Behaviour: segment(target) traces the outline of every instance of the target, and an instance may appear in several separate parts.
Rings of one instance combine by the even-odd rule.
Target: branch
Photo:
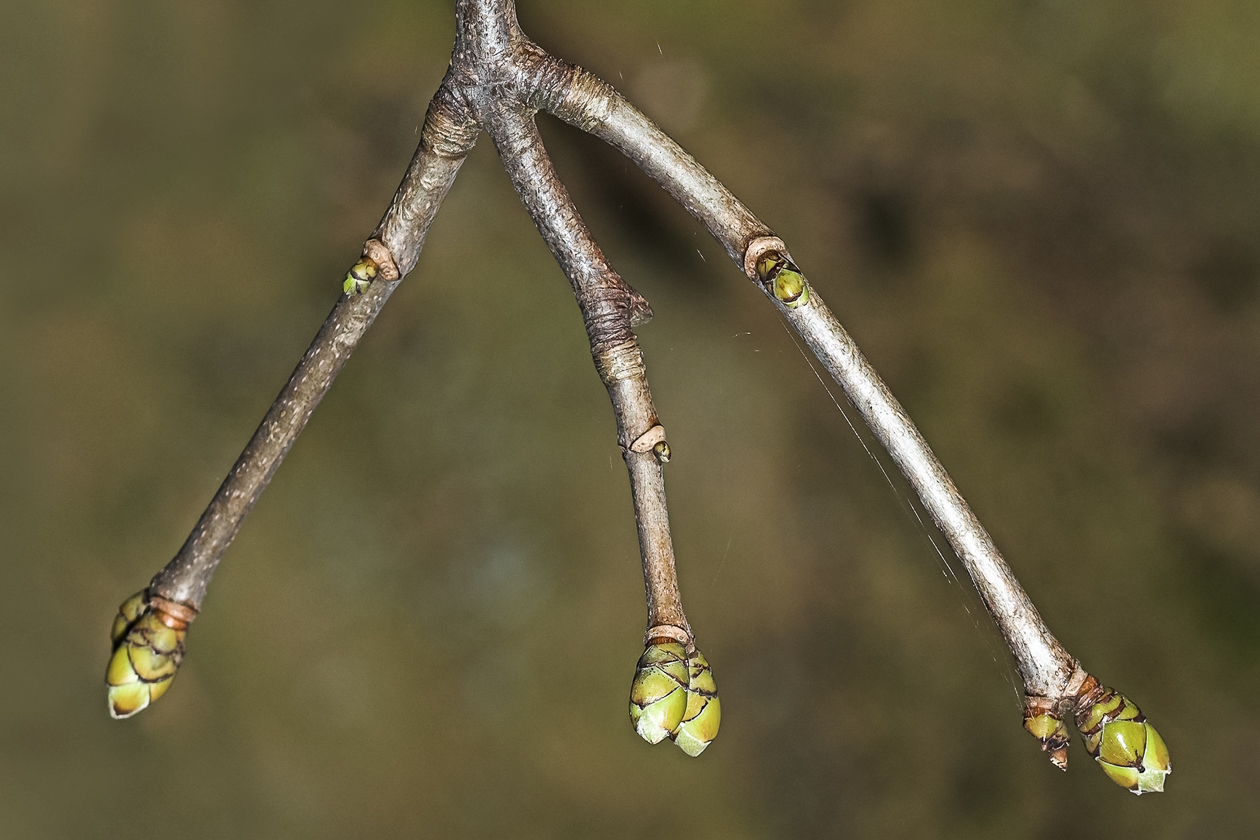
[[[654,743],[668,735],[693,756],[705,748],[716,733],[720,710],[709,666],[697,649],[679,597],[661,467],[671,454],[652,402],[633,326],[650,317],[649,305],[614,272],[588,231],[546,154],[532,117],[544,109],[616,146],[662,186],[714,235],[733,261],[763,290],[831,374],[889,452],[967,569],[1014,657],[1025,685],[1025,725],[1059,767],[1066,768],[1066,715],[1073,712],[1087,748],[1113,780],[1136,793],[1161,790],[1171,767],[1165,745],[1134,703],[1088,675],[1050,632],[996,547],[906,413],[793,261],[784,243],[698,162],[608,85],[581,68],[551,57],[525,37],[517,23],[514,0],[456,0],[457,37],[449,71],[427,114],[421,145],[385,217],[346,278],[342,297],[176,558],[143,591],[122,604],[113,632],[115,651],[107,676],[112,714],[120,718],[136,713],[166,690],[183,654],[184,634],[200,607],[209,581],[227,546],[318,403],[398,282],[414,266],[431,221],[482,125],[490,134],[518,193],[575,291],[597,369],[610,395],[631,483],[645,577],[649,627],[632,690],[631,716],[639,733]]]
[[[151,581],[147,589],[123,602],[113,633],[114,650],[107,675],[110,713],[117,718],[128,718],[146,707],[166,690],[183,655],[183,636],[200,609],[208,586],[222,556],[315,409],[401,279],[414,266],[431,223],[477,135],[477,127],[445,82],[431,104],[418,150],[383,220],[363,248],[363,257],[347,275],[340,298],[177,555]]]
[[[611,87],[585,70],[551,58],[549,74],[567,79],[568,85],[539,92],[535,100],[542,108],[618,148],[704,225],[738,266],[768,296],[839,385],[890,454],[966,568],[1014,658],[1025,686],[1025,727],[1038,738],[1056,766],[1066,770],[1068,736],[1063,716],[1074,711],[1087,747],[1114,780],[1137,793],[1160,790],[1171,767],[1163,742],[1134,704],[1092,678],[1054,637],[988,534],[901,405],[791,259],[785,244],[694,158]],[[1126,744],[1113,746],[1124,720]]]
[[[691,634],[678,591],[661,467],[668,445],[650,394],[642,355],[631,325],[647,320],[651,313],[647,302],[617,275],[590,234],[551,165],[532,119],[500,112],[486,114],[485,125],[503,159],[504,165],[529,213],[571,283],[585,323],[593,359],[613,405],[618,431],[618,441],[629,469],[643,559],[649,607],[648,625],[662,635],[674,635],[684,644],[691,645]]]
[[[496,96],[497,89],[480,86],[468,90],[476,110],[499,152],[505,168],[534,223],[569,280],[583,316],[593,358],[614,409],[620,445],[629,474],[643,566],[648,613],[645,647],[632,687],[630,712],[636,731],[653,745],[668,736],[693,757],[703,751],[717,734],[721,708],[708,663],[698,651],[681,602],[669,525],[662,466],[670,459],[670,450],[650,393],[642,353],[631,327],[652,317],[649,304],[616,273],[593,238],[554,169],[533,120],[521,103]],[[483,33],[496,48],[507,43],[526,69],[516,80],[527,80],[539,54],[512,21],[505,20],[506,31]],[[507,69],[492,60],[500,55],[471,38],[463,55],[478,64],[471,68],[471,76],[488,80]]]

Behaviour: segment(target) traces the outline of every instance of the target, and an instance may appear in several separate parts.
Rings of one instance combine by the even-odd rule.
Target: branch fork
[[[1073,715],[1089,752],[1112,779],[1136,793],[1161,790],[1171,766],[1163,741],[1134,704],[1087,674],[1052,635],[987,533],[904,410],[794,262],[784,242],[688,153],[606,83],[581,68],[551,56],[527,38],[517,23],[514,0],[456,0],[457,34],[449,70],[428,108],[418,149],[387,211],[343,281],[343,294],[179,553],[141,592],[124,602],[114,628],[115,652],[108,675],[112,712],[133,715],[165,691],[183,654],[183,635],[200,608],[210,579],[237,530],[333,380],[402,277],[414,268],[431,222],[480,132],[488,133],[520,198],[568,279],[583,318],[596,370],[608,391],[629,476],[644,572],[648,627],[632,687],[630,713],[637,732],[653,744],[668,737],[692,756],[704,750],[716,735],[721,709],[712,675],[681,606],[661,468],[672,456],[648,386],[645,363],[633,329],[651,318],[651,307],[608,263],[552,166],[532,117],[543,110],[615,146],[667,191],[713,235],[736,265],[765,293],[842,389],[889,452],[967,569],[1013,656],[1025,685],[1025,724],[1057,767],[1067,768],[1066,717]]]

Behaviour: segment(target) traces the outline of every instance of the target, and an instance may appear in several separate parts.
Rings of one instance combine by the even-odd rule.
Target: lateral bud
[[[756,277],[770,295],[789,309],[794,309],[809,302],[809,289],[808,284],[800,270],[781,252],[771,250],[763,253],[757,260],[755,265]]]
[[[1060,769],[1066,771],[1067,767],[1067,749],[1071,738],[1064,717],[1064,705],[1070,705],[1070,701],[1057,701],[1050,698],[1035,696],[1026,696],[1024,710],[1024,728],[1041,742],[1041,749],[1047,753],[1052,763]]]
[[[643,454],[651,451],[660,463],[668,463],[671,456],[671,451],[667,441],[665,431],[662,425],[656,424],[628,446],[630,451]]]
[[[360,259],[350,270],[345,277],[343,284],[343,290],[346,295],[353,296],[364,293],[379,273],[379,266],[374,260],[365,256]]]

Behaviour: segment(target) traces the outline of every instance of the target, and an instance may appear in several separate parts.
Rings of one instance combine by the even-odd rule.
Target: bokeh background
[[[968,585],[953,584],[899,485],[890,486],[769,306],[697,225],[614,152],[549,118],[540,120],[556,161],[607,253],[657,311],[640,336],[675,456],[667,471],[684,598],[723,694],[721,738],[699,759],[637,740],[626,721],[627,691],[643,630],[642,584],[627,484],[609,411],[568,289],[483,139],[455,185],[415,272],[395,295],[227,553],[170,694],[128,723],[108,719],[102,681],[113,611],[174,553],[338,295],[338,283],[401,178],[454,37],[450,0],[284,1],[6,0],[0,13],[0,565],[7,676],[0,706],[0,837],[90,838],[177,831],[182,838],[600,837],[1233,838],[1260,834],[1260,422],[1260,6],[1251,0],[723,0],[602,3],[524,0],[520,19],[537,42],[620,86],[775,228],[924,431],[1064,643],[1088,668],[1135,698],[1171,744],[1176,769],[1165,795],[1135,798],[1107,782],[1076,743],[1067,775],[1053,769],[1021,728],[1015,674]]]

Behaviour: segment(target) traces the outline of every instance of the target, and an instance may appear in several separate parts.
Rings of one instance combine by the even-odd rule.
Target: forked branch
[[[385,217],[344,281],[344,294],[180,552],[143,592],[124,603],[114,629],[115,652],[108,675],[111,710],[118,718],[134,714],[166,690],[183,653],[184,634],[200,608],[208,582],[227,545],[336,375],[402,276],[414,267],[430,223],[479,131],[488,131],[523,202],[572,286],[586,326],[595,365],[609,393],[631,482],[648,601],[648,629],[632,692],[631,716],[639,733],[653,743],[669,736],[693,756],[705,748],[716,733],[720,711],[709,665],[698,651],[679,596],[661,469],[671,454],[648,388],[643,358],[632,328],[651,316],[647,302],[618,276],[594,241],[551,165],[532,118],[542,109],[618,147],[706,227],[745,274],[764,291],[840,386],[888,451],[963,562],[1015,659],[1025,686],[1025,724],[1057,765],[1066,769],[1067,715],[1074,714],[1088,750],[1112,779],[1136,793],[1161,790],[1171,765],[1163,742],[1135,705],[1088,674],[1051,633],[1015,576],[909,417],[794,262],[785,244],[718,180],[615,90],[588,72],[551,56],[527,39],[517,24],[514,0],[456,0],[457,36],[449,71],[429,108],[419,150]]]

